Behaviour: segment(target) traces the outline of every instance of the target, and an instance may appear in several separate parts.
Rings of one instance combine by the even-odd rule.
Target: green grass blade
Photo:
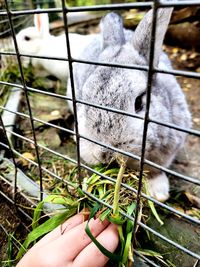
[[[99,180],[100,177],[101,176],[95,173],[93,173],[92,176],[87,179],[87,184],[89,184],[87,185],[92,184]],[[105,171],[105,167],[96,167],[95,170],[99,172],[100,173],[101,173]]]
[[[159,253],[152,250],[146,249],[137,249],[137,251],[143,255],[152,257],[156,257],[163,258],[163,256]]]
[[[118,225],[118,230],[120,241],[120,255],[123,255],[123,253],[125,245],[125,238],[124,237],[122,225]]]
[[[153,214],[157,220],[162,226],[164,223],[160,218],[156,210],[153,202],[149,200],[148,199],[148,203],[151,210]],[[148,195],[150,195],[148,189],[146,180],[144,180],[144,184],[146,193]]]
[[[112,253],[106,249],[106,248],[102,246],[92,234],[89,228],[88,222],[89,223],[89,222],[94,216],[98,210],[100,206],[98,203],[96,206],[94,206],[93,210],[92,210],[88,221],[86,225],[86,226],[85,230],[87,234],[93,242],[103,254],[107,257],[112,261],[118,263],[121,261],[121,256],[116,254]]]
[[[77,204],[77,202],[73,202],[75,201],[71,199],[63,196],[57,195],[48,195],[43,201],[46,203],[50,203],[62,205],[67,206],[76,206]]]
[[[103,174],[107,176],[110,175],[117,175],[119,171],[119,168],[113,168],[111,169],[110,169],[104,172]]]
[[[99,217],[101,221],[102,220],[103,221],[108,218],[108,217],[111,212],[111,210],[109,209],[107,209],[101,213]]]
[[[40,201],[34,211],[33,219],[32,224],[32,229],[33,229],[37,228],[39,224],[38,222],[41,216],[41,212],[43,211],[43,207],[44,203],[42,200],[41,203]]]
[[[161,225],[165,224],[164,223],[160,218],[156,210],[153,202],[149,200],[148,199],[148,203],[150,207],[153,214],[157,220],[160,224]]]
[[[126,264],[128,262],[129,250],[131,246],[132,238],[132,233],[133,235],[132,231],[128,233],[126,240],[124,251],[122,259],[122,263]]]
[[[7,256],[7,265],[8,267],[12,267],[12,254],[13,250],[12,241],[12,235],[9,235],[8,237],[8,241]]]

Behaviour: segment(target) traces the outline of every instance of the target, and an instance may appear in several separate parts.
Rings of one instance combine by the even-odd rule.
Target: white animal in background
[[[67,53],[66,38],[64,34],[57,36],[51,35],[49,31],[49,19],[47,13],[43,13],[39,14],[34,14],[34,26],[23,29],[18,33],[16,37],[19,50],[20,54],[28,54],[34,56],[56,57],[67,58]],[[32,58],[31,61],[34,67],[40,66],[44,68],[49,74],[53,75],[59,79],[66,82],[69,75],[68,61],[46,59]],[[71,52],[72,57],[77,58],[94,38],[96,34],[86,35],[82,35],[74,33],[69,33],[70,46]]]

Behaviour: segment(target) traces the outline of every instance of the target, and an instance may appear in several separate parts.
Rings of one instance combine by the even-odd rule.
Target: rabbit
[[[76,98],[79,99],[104,106],[118,109],[144,117],[145,113],[147,82],[147,72],[138,70],[76,63],[74,66],[74,81]],[[100,26],[101,30],[99,34],[84,50],[81,57],[92,61],[108,62],[126,64],[148,65],[149,61],[150,36],[152,24],[152,9],[146,13],[134,32],[123,29],[123,22],[121,17],[115,13],[109,13],[101,19]],[[77,114],[79,135],[98,141],[139,156],[141,155],[142,137],[144,121],[138,118],[123,115],[79,103],[77,103]],[[169,74],[155,73],[153,77],[149,115],[150,119],[166,123],[170,123],[182,127],[187,128],[191,128],[191,117],[185,97],[175,77]],[[169,167],[178,150],[183,147],[186,136],[186,134],[177,130],[150,122],[148,126],[146,145],[145,159],[149,160],[164,167]],[[171,63],[168,57],[162,50],[163,41],[170,19],[173,8],[159,8],[157,15],[157,25],[153,66],[168,70],[172,68]],[[144,166],[148,171],[147,177],[149,194],[154,198],[162,202],[166,201],[169,196],[169,182],[166,173],[150,166]],[[111,150],[91,142],[83,138],[80,138],[80,156],[87,164],[94,165],[100,163],[109,163],[114,154]],[[128,158],[127,165],[136,169],[139,165],[138,161]],[[69,81],[68,84],[67,95],[71,97],[71,86]],[[72,108],[70,100],[68,105]]]
[[[34,27],[30,27],[23,29],[18,33],[16,37],[18,45],[19,52],[22,54],[28,54],[38,56],[60,57],[67,58],[67,52],[66,39],[65,34],[58,36],[54,36],[49,33],[49,19],[47,13],[40,14],[34,14]],[[51,60],[34,58],[31,60],[34,67],[42,66],[48,73],[53,75],[62,81],[67,81],[69,73],[68,62],[59,60]],[[71,50],[71,55],[77,59],[79,55],[87,45],[91,42],[95,35],[82,35],[73,33],[69,33],[69,37]],[[27,61],[24,63],[27,64]]]

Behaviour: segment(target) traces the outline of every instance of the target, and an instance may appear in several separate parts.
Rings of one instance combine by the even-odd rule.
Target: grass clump
[[[133,255],[134,253],[132,243],[134,224],[134,218],[136,206],[138,179],[139,172],[137,172],[126,169],[126,163],[122,158],[120,161],[120,168],[113,168],[102,166],[95,167],[95,173],[85,176],[80,187],[77,177],[77,172],[75,168],[67,179],[67,188],[64,194],[52,194],[38,204],[36,210],[35,208],[32,226],[33,230],[30,232],[18,253],[17,259],[21,258],[28,248],[37,240],[45,234],[49,232],[69,218],[83,209],[87,208],[90,212],[90,219],[97,216],[102,220],[106,219],[113,223],[117,224],[120,238],[120,245],[117,251],[113,255],[108,251],[93,237],[87,224],[86,228],[86,232],[92,240],[102,252],[120,267],[127,266],[133,262]],[[58,212],[42,224],[39,224],[42,210],[45,203],[59,204],[63,205],[63,209]],[[148,202],[142,199],[139,214],[139,221],[143,216],[142,211],[142,207],[148,207]],[[144,182],[146,178],[146,174],[144,172]],[[126,188],[121,185],[126,184]],[[98,198],[101,202],[96,202]],[[129,217],[124,216],[126,213]]]

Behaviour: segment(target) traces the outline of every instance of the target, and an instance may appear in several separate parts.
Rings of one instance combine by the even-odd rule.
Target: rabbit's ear
[[[133,44],[135,48],[139,53],[141,55],[147,59],[148,62],[150,48],[151,34],[153,15],[153,10],[150,10],[144,17],[137,27],[135,31],[133,42]],[[154,66],[157,66],[162,49],[162,46],[164,38],[170,19],[173,8],[159,8],[157,12],[157,18],[155,42],[154,62]]]
[[[40,14],[34,14],[34,24],[38,31],[44,36],[49,35],[49,21],[48,14],[46,13],[42,13]]]
[[[125,44],[125,39],[123,29],[123,22],[121,16],[113,12],[110,12],[112,13],[108,13],[105,17],[102,18],[100,25],[102,37],[102,48],[104,49],[109,46],[122,45],[124,42]]]

